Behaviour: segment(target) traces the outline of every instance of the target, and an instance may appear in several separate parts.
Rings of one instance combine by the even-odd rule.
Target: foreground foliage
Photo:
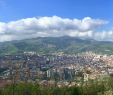
[[[65,86],[58,88],[60,87],[54,86],[41,86],[37,83],[23,83],[15,84],[15,85],[13,84],[8,86],[3,89],[0,90],[0,95],[113,95],[113,79],[111,76],[110,78],[106,78],[101,80],[90,80],[87,82],[83,82],[82,80],[79,84],[81,85],[77,86],[77,85],[71,87]]]

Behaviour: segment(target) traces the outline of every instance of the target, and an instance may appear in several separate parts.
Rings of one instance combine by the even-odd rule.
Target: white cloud
[[[113,31],[112,30],[110,31],[106,31],[98,32],[94,32],[94,36],[93,34],[94,39],[104,41],[113,41]]]
[[[89,17],[86,17],[81,20],[79,19],[75,19],[63,18],[56,16],[52,16],[54,17],[48,17],[32,18],[20,19],[22,20],[7,22],[9,23],[0,22],[0,42],[7,41],[15,40],[19,40],[28,38],[43,37],[48,37],[63,36],[67,35],[68,36],[78,37],[89,38],[100,40],[108,40],[113,41],[113,31],[104,32],[106,31],[100,32],[93,32],[95,31],[100,27],[108,23],[109,22],[104,20],[98,19],[93,19]]]

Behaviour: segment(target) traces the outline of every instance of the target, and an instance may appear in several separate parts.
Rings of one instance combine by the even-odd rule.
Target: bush
[[[14,85],[10,85],[6,87],[5,88],[0,90],[0,95],[113,95],[113,78],[111,77],[109,77],[109,78],[95,80],[90,80],[86,82],[84,82],[80,85],[79,86],[67,87],[69,86],[60,87],[60,88],[56,86],[50,87],[43,87],[36,83],[19,83]]]

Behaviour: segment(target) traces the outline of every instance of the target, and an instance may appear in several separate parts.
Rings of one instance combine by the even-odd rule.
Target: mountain
[[[109,54],[113,54],[113,42],[99,41],[94,40],[90,39],[83,39],[71,37],[65,36],[63,37],[41,37],[30,39],[22,40],[18,41],[2,42],[0,44],[0,55],[10,54],[14,54],[26,52],[32,51],[43,54],[59,52],[63,52],[67,54],[73,54],[80,53],[88,51],[91,51],[96,53]]]

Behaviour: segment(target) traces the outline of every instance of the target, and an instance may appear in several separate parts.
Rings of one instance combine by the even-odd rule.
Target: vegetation
[[[0,95],[113,95],[113,79],[111,76],[110,78],[106,78],[101,80],[89,80],[88,82],[84,82],[80,83],[79,87],[78,85],[77,85],[70,87],[67,86],[61,87],[60,88],[56,86],[41,86],[36,83],[30,83],[24,84],[26,83],[21,83],[13,85],[10,85],[6,87],[5,88],[0,90]]]
[[[7,42],[0,43],[0,55],[11,54],[15,54],[22,53],[26,51],[26,52],[33,51],[38,53],[41,54],[53,53],[58,52],[63,52],[67,54],[73,54],[80,53],[88,51],[91,51],[96,53],[107,54],[113,54],[113,42],[109,42],[97,41],[89,39],[81,39],[72,37],[68,37],[66,36],[64,37],[44,37],[40,38],[42,37],[31,39],[23,40],[19,41],[15,41]]]

